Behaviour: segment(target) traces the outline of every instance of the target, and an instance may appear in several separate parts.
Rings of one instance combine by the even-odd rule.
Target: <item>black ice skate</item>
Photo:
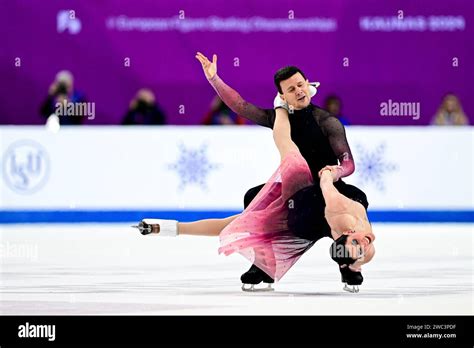
[[[358,293],[359,291],[359,287],[363,282],[363,277],[361,273],[362,272],[358,272],[352,271],[349,267],[349,266],[342,267],[344,268],[339,267],[339,269],[341,273],[341,281],[345,284],[343,290],[353,293]]]
[[[255,265],[252,265],[248,271],[244,273],[241,277],[242,285],[242,290],[250,292],[263,291],[274,291],[272,285],[275,281],[271,277]],[[261,288],[255,288],[255,286],[263,282],[267,284],[267,287]]]

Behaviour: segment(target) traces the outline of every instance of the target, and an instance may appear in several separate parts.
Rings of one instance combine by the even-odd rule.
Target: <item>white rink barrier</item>
[[[116,126],[62,127],[57,133],[35,126],[0,126],[1,143],[0,162],[2,168],[0,222],[75,221],[131,221],[140,213],[171,214],[185,219],[200,216],[219,216],[242,210],[244,193],[250,188],[266,182],[278,166],[279,156],[273,141],[271,130],[256,126],[190,126],[120,127]],[[356,172],[343,180],[359,187],[367,194],[370,205],[369,211],[377,221],[473,221],[473,138],[473,127],[363,127],[351,126],[346,128],[347,137],[355,160]]]

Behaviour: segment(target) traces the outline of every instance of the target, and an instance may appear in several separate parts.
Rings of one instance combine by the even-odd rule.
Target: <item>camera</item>
[[[66,83],[62,82],[58,83],[58,84],[56,88],[55,95],[56,96],[64,94],[67,94],[68,92],[68,88]]]

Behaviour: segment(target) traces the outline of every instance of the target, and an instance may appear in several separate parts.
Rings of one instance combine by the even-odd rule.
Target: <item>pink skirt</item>
[[[283,160],[278,168],[261,190],[239,217],[226,226],[220,234],[220,242],[221,246],[218,251],[227,255],[238,252],[261,269],[276,281],[280,280],[285,273],[291,268],[313,242],[299,237],[288,228],[288,210],[295,208],[292,203],[291,196],[303,188],[313,185],[313,178],[306,161],[298,151],[291,151]]]

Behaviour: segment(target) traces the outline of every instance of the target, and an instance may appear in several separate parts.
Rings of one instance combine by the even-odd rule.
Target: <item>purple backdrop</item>
[[[337,93],[343,100],[343,114],[355,124],[391,124],[416,125],[429,124],[445,92],[453,92],[460,97],[466,113],[473,124],[474,102],[468,81],[472,81],[472,1],[451,0],[447,1],[322,1],[315,0],[287,1],[37,1],[0,1],[0,24],[3,34],[0,62],[2,91],[0,95],[0,120],[2,124],[40,124],[44,122],[37,111],[57,71],[65,68],[74,72],[76,88],[84,92],[88,100],[96,103],[96,118],[85,122],[91,124],[118,124],[126,111],[130,100],[140,87],[149,87],[154,91],[171,124],[194,124],[199,122],[208,108],[214,92],[205,79],[200,66],[193,56],[198,49],[207,55],[218,54],[218,71],[223,80],[238,90],[245,99],[263,107],[271,107],[275,91],[272,79],[275,71],[283,65],[298,65],[311,79],[322,83],[316,102],[321,105],[323,98],[330,93]],[[416,102],[421,104],[421,118],[380,116],[380,103],[390,100],[402,102]],[[152,28],[132,26],[132,18],[156,18]],[[226,30],[217,28],[213,15],[223,19],[237,17]],[[60,11],[73,9],[75,20],[57,19]],[[171,26],[171,17],[184,16],[181,28]],[[257,23],[275,24],[277,18],[285,21],[273,28],[262,29]],[[294,27],[292,31],[281,31],[289,20]],[[242,31],[247,19],[253,24],[247,32]],[[130,67],[123,66],[125,57],[130,57]],[[21,58],[21,66],[15,66],[15,58]],[[184,106],[185,114],[180,114],[180,105]],[[239,59],[239,66],[235,66],[235,58]],[[74,33],[80,23],[80,32]],[[262,17],[260,22],[253,17]]]

